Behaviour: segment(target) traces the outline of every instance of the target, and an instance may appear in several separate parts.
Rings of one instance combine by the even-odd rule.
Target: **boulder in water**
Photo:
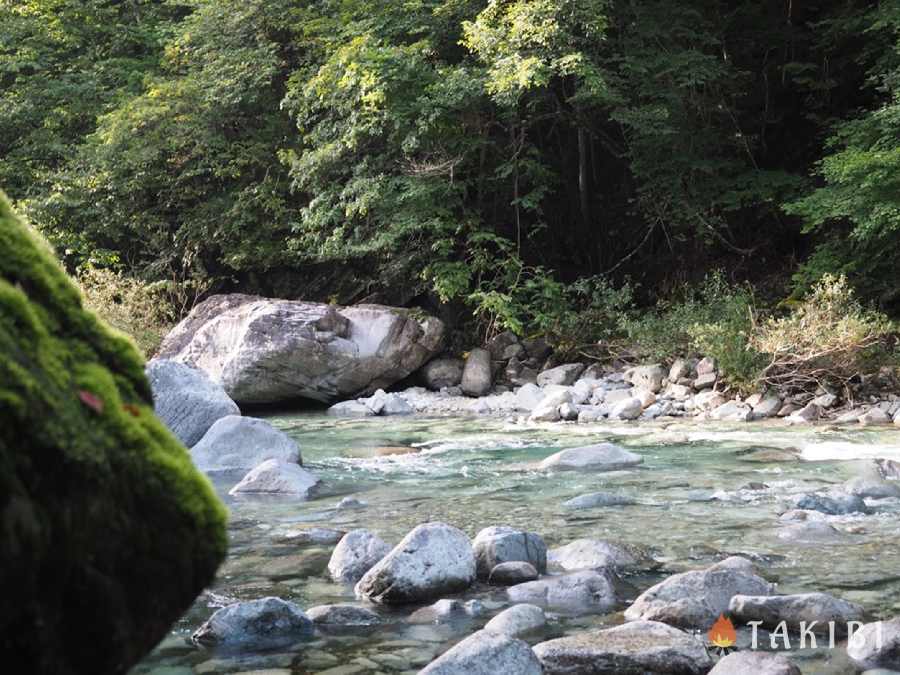
[[[736,595],[731,599],[728,614],[742,622],[763,621],[763,626],[773,628],[783,621],[791,628],[798,629],[801,623],[805,623],[812,630],[820,632],[829,632],[829,622],[834,622],[836,633],[840,634],[845,631],[849,621],[861,621],[864,617],[864,609],[860,606],[824,593],[806,593],[802,594],[758,596]]]
[[[4,602],[0,618],[3,660],[16,672],[108,675],[126,672],[168,634],[170,627],[212,580],[226,550],[225,511],[206,478],[194,467],[184,446],[154,413],[152,395],[142,359],[130,340],[108,328],[83,306],[81,297],[41,238],[14,215],[5,197],[0,193],[0,461],[0,585]]]
[[[536,631],[546,626],[546,617],[544,612],[540,607],[526,603],[520,603],[506,609],[493,618],[484,626],[484,630],[500,633],[514,637],[520,637]]]
[[[617,605],[617,596],[610,576],[607,572],[581,571],[562,575],[545,577],[538,580],[512,586],[507,589],[507,596],[512,602],[533,604],[550,610],[568,614],[607,613]]]
[[[640,456],[608,442],[595,445],[565,449],[546,458],[540,463],[539,468],[543,470],[578,470],[609,471],[627,468],[641,464],[644,459]]]
[[[285,433],[276,429],[263,419],[230,415],[216,421],[197,444],[191,449],[191,455],[196,465],[205,472],[229,470],[251,469],[270,459],[286,463],[303,464],[299,445]]]
[[[256,600],[234,603],[216,611],[192,636],[194,643],[238,651],[259,651],[286,647],[311,636],[313,632],[313,623],[305,613],[294,603],[275,597],[267,597]]]
[[[496,675],[500,674],[533,675],[541,675],[542,671],[540,663],[527,643],[507,635],[491,631],[481,630],[463,640],[420,671],[420,675]]]
[[[377,563],[390,552],[391,547],[380,538],[369,531],[364,529],[357,529],[349,532],[344,536],[335,548],[328,564],[328,571],[334,581],[345,583],[356,583]]]
[[[494,568],[501,563],[520,561],[529,563],[540,573],[546,572],[547,562],[547,547],[540,535],[532,532],[525,532],[506,526],[493,526],[481,530],[472,542],[472,547],[476,560],[478,578],[486,579]]]
[[[263,462],[249,471],[228,493],[232,495],[239,495],[258,494],[288,496],[303,499],[308,499],[319,483],[319,479],[310,472],[302,468],[297,464],[274,459],[270,459]]]

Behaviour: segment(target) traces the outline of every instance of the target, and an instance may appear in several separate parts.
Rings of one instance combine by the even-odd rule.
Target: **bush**
[[[753,294],[748,287],[729,283],[720,272],[713,272],[697,287],[684,286],[674,299],[660,303],[656,311],[634,319],[626,319],[622,325],[629,341],[643,356],[662,361],[685,355],[703,355],[715,358],[726,379],[743,390],[751,386],[765,363],[761,356],[750,344],[755,314]]]
[[[76,279],[84,297],[86,307],[97,314],[112,327],[130,336],[147,358],[152,357],[165,336],[177,321],[192,308],[205,286],[204,282],[160,282],[149,284],[111,269],[85,265],[79,269]]]
[[[771,319],[758,327],[752,338],[752,347],[768,355],[770,361],[760,375],[761,382],[789,391],[807,391],[822,387],[847,389],[848,382],[855,376],[870,372],[890,363],[890,341],[895,328],[883,314],[863,307],[858,301],[844,276],[825,275],[804,300],[798,303],[787,317]]]

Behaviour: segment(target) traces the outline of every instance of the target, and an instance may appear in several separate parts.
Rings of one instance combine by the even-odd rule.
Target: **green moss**
[[[186,450],[152,413],[152,398],[140,355],[129,340],[109,329],[83,308],[81,297],[41,239],[14,215],[5,197],[0,192],[0,580],[5,599],[0,614],[0,644],[8,661],[29,664],[32,672],[122,673],[163,637],[168,629],[212,578],[226,551],[225,511],[206,478],[195,469]]]

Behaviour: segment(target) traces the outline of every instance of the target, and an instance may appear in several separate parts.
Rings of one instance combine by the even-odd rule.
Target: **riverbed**
[[[241,476],[219,476],[215,485],[231,511],[229,555],[212,588],[199,598],[159,647],[132,672],[174,675],[272,670],[282,673],[345,675],[356,673],[414,672],[507,606],[503,590],[478,583],[463,596],[482,600],[486,614],[445,624],[411,624],[405,620],[414,608],[381,610],[387,622],[378,627],[322,634],[282,652],[236,657],[192,646],[188,636],[217,608],[234,601],[275,595],[304,606],[354,601],[353,588],[331,582],[325,569],[333,546],[300,546],[288,540],[291,531],[314,526],[346,530],[366,527],[394,545],[416,524],[440,520],[474,535],[485,526],[504,524],[541,533],[550,548],[584,537],[640,547],[661,565],[624,578],[625,606],[639,593],[671,573],[709,565],[729,554],[746,555],[781,593],[824,591],[865,606],[876,619],[900,614],[900,499],[866,500],[874,513],[827,517],[839,534],[823,542],[780,540],[779,514],[789,508],[791,496],[837,485],[858,474],[864,457],[900,458],[900,431],[893,428],[786,427],[782,421],[728,424],[705,421],[532,425],[491,417],[466,418],[383,417],[343,420],[312,413],[268,418],[300,443],[305,466],[324,481],[315,499],[306,502],[227,496],[227,491]],[[537,471],[536,463],[561,448],[611,441],[643,456],[644,462],[639,468],[606,473]],[[853,673],[842,649],[821,648],[790,651],[804,674]],[[549,615],[548,629],[530,642],[624,621],[620,612],[604,615],[569,617]],[[569,498],[599,490],[633,498],[633,504],[574,511],[561,506]],[[351,495],[366,503],[365,508],[335,509],[342,496]],[[378,454],[383,447],[413,449],[405,454]]]

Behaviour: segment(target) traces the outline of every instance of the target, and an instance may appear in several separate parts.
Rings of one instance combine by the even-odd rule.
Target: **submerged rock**
[[[409,623],[442,623],[457,620],[462,620],[480,616],[485,610],[480,600],[471,600],[466,602],[456,599],[441,599],[431,605],[416,610],[409,618]]]
[[[338,543],[344,536],[346,532],[339,530],[327,528],[313,527],[305,529],[293,530],[283,533],[279,538],[281,542],[302,545],[326,545]]]
[[[572,675],[576,674],[615,675],[627,673],[665,675],[701,675],[708,672],[713,664],[704,644],[698,638],[663,623],[652,621],[636,621],[615,627],[573,635],[540,643],[533,648],[541,663],[545,675]]]
[[[835,622],[835,627],[838,634],[846,630],[847,621],[860,621],[864,616],[863,607],[824,593],[807,593],[805,594],[760,596],[736,595],[730,600],[729,611],[731,616],[743,622],[762,621],[765,627],[774,627],[782,621],[786,622],[789,627],[798,628],[801,622],[806,623],[810,630],[821,632],[829,632],[828,622]],[[814,628],[812,622],[819,622]]]
[[[844,515],[852,513],[869,513],[870,511],[862,497],[855,495],[837,492],[826,494],[817,494],[813,493],[801,495],[795,499],[795,505],[797,509],[817,511],[831,515]]]
[[[520,640],[501,633],[483,630],[475,633],[456,645],[420,671],[420,675],[497,675],[501,674],[532,675],[541,675],[542,671],[540,663],[528,644]]]
[[[232,604],[218,610],[191,636],[195,643],[240,651],[259,651],[286,647],[311,636],[313,631],[313,623],[300,607],[293,603],[276,597],[267,597],[262,599]]]
[[[801,675],[800,669],[783,655],[758,651],[738,651],[727,655],[718,661],[714,668],[710,671],[708,675]]]
[[[547,564],[547,547],[540,535],[532,532],[525,532],[506,526],[493,526],[481,530],[472,542],[472,547],[476,561],[476,570],[479,578],[486,579],[495,567],[501,563],[521,561],[529,563],[540,573],[546,572]]]
[[[293,463],[287,463],[279,460],[271,459],[263,462],[245,475],[242,480],[228,492],[232,495],[255,494],[282,495],[305,499],[309,498],[319,482],[318,478],[310,472]]]
[[[462,531],[443,523],[435,522],[417,526],[379,562],[365,574],[356,586],[356,593],[358,597],[386,604],[403,604],[423,601],[464,590],[475,580],[475,559],[469,539]]]
[[[595,445],[565,449],[546,458],[540,463],[539,468],[543,470],[580,470],[611,471],[635,466],[643,463],[643,457],[608,442]]]
[[[444,331],[441,321],[416,311],[376,305],[344,307],[318,303],[265,298],[251,295],[232,294],[211,296],[193,308],[190,314],[169,333],[160,348],[160,357],[175,360],[203,370],[237,402],[258,404],[282,402],[302,398],[326,402],[365,394],[390,385],[410,375],[439,351]]]
[[[631,505],[635,504],[636,500],[630,497],[619,494],[604,492],[597,492],[577,496],[562,503],[562,507],[574,510],[579,510],[603,507]]]
[[[509,607],[494,617],[484,626],[484,630],[500,633],[514,637],[521,637],[546,626],[546,617],[543,610],[539,606],[523,603]]]
[[[307,609],[306,614],[313,623],[322,625],[343,626],[369,626],[381,623],[381,617],[370,609],[357,605],[347,604],[318,605]]]
[[[381,539],[366,529],[356,529],[347,533],[335,547],[328,565],[328,571],[333,580],[342,583],[356,583],[377,563],[390,552],[391,547]]]
[[[83,307],[81,296],[39,236],[16,217],[0,192],[0,461],[2,465],[0,499],[0,589],[3,595],[1,654],[12,672],[108,675],[126,672],[167,635],[171,626],[210,582],[227,549],[226,513],[207,480],[194,466],[185,447],[154,413],[151,389],[141,357],[130,340],[109,329]],[[221,410],[189,426],[197,435]],[[189,414],[191,405],[179,406],[180,414]]]
[[[614,586],[608,574],[594,571],[582,571],[562,575],[545,577],[538,580],[512,586],[507,589],[507,595],[512,602],[533,604],[551,610],[570,614],[593,613],[605,613],[614,608],[617,603],[617,598]]]
[[[626,620],[633,621],[639,619],[664,622],[678,627],[707,629],[719,615],[727,612],[731,598],[737,595],[772,595],[775,587],[756,574],[752,565],[747,559],[734,556],[705,569],[685,572],[671,576],[642,593],[625,612]]]
[[[204,372],[178,362],[162,359],[154,359],[146,365],[146,374],[153,392],[154,410],[166,426],[188,447],[195,445],[216,421],[227,416],[240,415],[240,409],[220,385],[212,381]]]
[[[191,455],[196,465],[205,472],[225,470],[252,469],[267,460],[278,460],[282,462],[303,464],[299,445],[285,433],[272,427],[269,423],[261,419],[231,415],[217,420],[203,437],[191,450]]]

